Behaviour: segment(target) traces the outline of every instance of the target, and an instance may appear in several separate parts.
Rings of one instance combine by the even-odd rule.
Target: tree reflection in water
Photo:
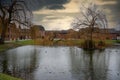
[[[72,71],[71,69],[74,78],[76,78],[78,80],[106,80],[107,76],[108,62],[110,60],[107,60],[108,58],[104,52],[105,51],[101,52],[103,51],[99,52],[98,50],[92,51],[85,51],[81,49],[77,48],[71,48],[70,51],[71,49],[70,53],[71,51],[70,55],[71,53],[71,61]]]
[[[91,51],[85,51],[80,48],[74,47],[50,47],[32,46],[25,46],[14,49],[12,49],[2,53],[0,53],[0,72],[9,74],[13,76],[22,78],[25,80],[120,80],[120,48],[118,47],[112,48],[108,48],[102,51],[97,50]]]
[[[20,47],[20,50],[19,48],[13,49],[3,53],[4,54],[0,55],[0,59],[1,59],[0,63],[2,66],[0,67],[0,71],[3,73],[5,73],[13,76],[22,78],[26,80],[32,80],[33,76],[32,75],[33,71],[37,68],[37,63],[36,65],[37,61],[37,55],[36,50],[37,48],[29,46],[25,47],[27,48],[22,47],[24,48]],[[25,50],[26,49],[28,50]]]

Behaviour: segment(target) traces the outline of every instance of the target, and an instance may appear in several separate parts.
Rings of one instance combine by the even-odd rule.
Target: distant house
[[[19,38],[19,33],[20,35],[19,30],[18,28],[17,28],[15,23],[12,23],[8,26],[5,38],[5,40],[15,40]]]
[[[45,29],[42,25],[38,25],[40,34],[40,38],[44,38],[45,36]]]
[[[46,36],[50,38],[53,37],[51,38],[58,39],[66,39],[67,37],[68,31],[66,30],[60,30],[62,31],[56,30],[49,30],[51,31],[47,30],[46,32]]]
[[[6,41],[10,41],[10,40],[22,40],[22,39],[31,39],[31,32],[30,32],[30,29],[21,28],[20,26],[18,28],[15,23],[12,23],[8,27],[5,34],[5,39]],[[1,34],[1,29],[0,29],[0,34]],[[1,27],[0,27],[1,28]]]
[[[115,40],[120,39],[119,36],[120,38],[120,31],[118,31],[114,29],[108,29],[108,31],[110,35],[110,39]]]
[[[117,40],[120,40],[120,36],[117,36]]]
[[[11,23],[8,27],[6,32],[5,35],[5,40],[9,41],[10,40],[23,40],[21,39],[25,40],[23,39],[29,39],[40,38],[44,38],[45,36],[45,30],[43,26],[41,25],[35,25],[31,27],[27,28],[19,26],[18,28],[15,23]],[[2,30],[1,32],[2,28],[1,30],[1,23],[0,26],[0,36],[1,38],[1,34]]]
[[[104,40],[108,38],[108,34],[106,29],[102,29],[97,27],[94,27],[92,31],[92,39],[99,40]],[[88,27],[84,28],[81,28],[79,31],[79,36],[77,36],[81,39],[90,39],[91,37],[91,29]]]
[[[57,40],[61,39],[59,40],[64,39],[62,40],[67,39],[78,39],[79,37],[76,30],[75,32],[73,29],[68,29],[70,30],[52,30],[48,31],[47,29],[46,33],[46,37],[47,36],[51,37],[49,36],[54,37],[55,40]]]
[[[19,31],[20,34],[19,39],[31,39],[31,34],[30,29],[22,28],[24,29],[19,28],[20,33]]]
[[[35,25],[31,27],[31,35],[32,39],[39,38],[44,38],[45,36],[45,30],[43,26],[41,25]]]
[[[15,23],[12,23],[8,26],[5,38],[5,40],[18,40],[27,39],[31,39],[31,35],[30,32],[31,34],[30,29],[27,29],[23,28],[23,29],[19,26],[18,28]]]
[[[117,31],[117,40],[120,40],[120,31]]]

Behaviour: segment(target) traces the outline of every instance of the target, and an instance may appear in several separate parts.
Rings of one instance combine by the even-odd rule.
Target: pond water
[[[107,48],[105,50],[99,51],[101,50],[89,51],[85,51],[80,48],[76,47],[50,47],[32,46],[22,46],[24,47],[20,47],[6,51],[7,52],[0,53],[0,72],[2,73],[6,73],[13,76],[19,77],[25,80],[120,80],[120,49],[119,47]]]

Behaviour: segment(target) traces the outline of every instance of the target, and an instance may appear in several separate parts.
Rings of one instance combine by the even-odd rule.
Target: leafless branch
[[[92,33],[96,27],[102,28],[106,28],[108,26],[107,21],[106,15],[104,14],[102,10],[98,9],[98,7],[94,4],[95,5],[90,5],[87,7],[83,6],[85,5],[81,6],[84,7],[80,10],[82,10],[80,14],[83,16],[80,16],[80,19],[79,17],[75,18],[75,19],[72,24],[74,29],[77,29],[86,28],[89,34],[87,35],[90,35],[91,41],[92,39]]]

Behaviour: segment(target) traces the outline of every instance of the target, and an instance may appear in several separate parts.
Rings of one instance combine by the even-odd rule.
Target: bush
[[[94,49],[95,47],[95,42],[91,40],[86,40],[81,44],[81,48],[82,47],[86,49]]]
[[[116,40],[117,43],[120,43],[120,40]]]
[[[105,42],[103,41],[99,41],[98,44],[98,46],[105,46]]]

